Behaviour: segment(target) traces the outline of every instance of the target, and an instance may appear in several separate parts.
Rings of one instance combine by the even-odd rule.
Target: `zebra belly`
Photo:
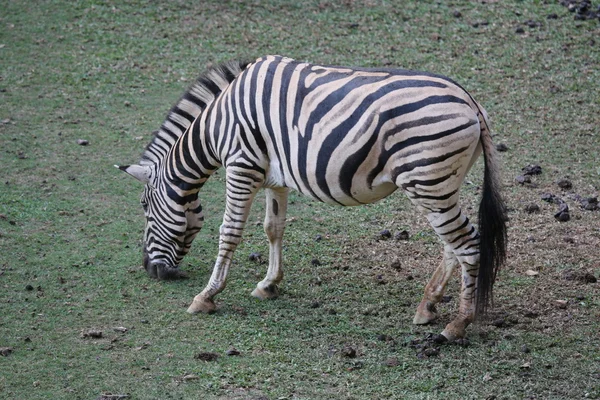
[[[295,190],[312,199],[328,204],[346,206],[354,206],[373,203],[386,197],[393,193],[398,188],[391,180],[387,174],[383,174],[370,183],[365,178],[366,174],[355,174],[352,180],[352,184],[350,192],[351,196],[343,190],[339,184],[333,184],[338,179],[330,179],[327,193],[323,192],[322,188],[311,179],[308,185],[297,184],[300,180],[288,176],[284,176],[280,171],[279,162],[272,162],[265,182],[265,187],[286,187]],[[343,172],[336,171],[332,176],[344,176]],[[315,172],[310,170],[307,174],[312,177],[316,176]]]
[[[386,197],[393,193],[398,188],[393,184],[389,183],[375,186],[371,188],[355,188],[352,193],[354,197],[348,197],[345,193],[332,191],[330,196],[319,197],[314,193],[309,191],[296,189],[301,193],[315,200],[328,204],[346,206],[355,206],[373,203]]]

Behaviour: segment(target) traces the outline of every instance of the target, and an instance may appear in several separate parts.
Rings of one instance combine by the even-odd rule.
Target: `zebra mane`
[[[199,77],[188,89],[171,109],[167,115],[159,130],[155,132],[152,140],[143,152],[140,164],[145,165],[158,164],[165,156],[178,139],[188,128],[192,123],[239,74],[248,66],[249,62],[232,61],[210,68]]]

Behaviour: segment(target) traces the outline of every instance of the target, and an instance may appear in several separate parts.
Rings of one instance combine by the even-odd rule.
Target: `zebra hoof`
[[[435,311],[435,307],[429,303],[421,303],[417,309],[417,311],[413,320],[413,324],[419,325],[423,325],[428,324],[432,322],[437,319],[437,315]]]
[[[214,313],[216,310],[216,306],[214,302],[210,299],[194,298],[192,303],[187,310],[188,313],[193,314],[201,313],[210,314]]]
[[[466,332],[464,329],[462,332],[454,331],[451,329],[446,328],[442,331],[441,335],[445,337],[448,341],[448,342],[452,342],[458,339],[461,339],[465,337]]]
[[[464,319],[458,318],[455,320],[450,322],[445,328],[441,334],[446,337],[448,341],[452,341],[466,337],[466,328],[472,320],[470,319]]]
[[[254,297],[258,298],[262,300],[270,299],[274,299],[278,297],[279,295],[279,289],[277,285],[272,284],[263,288],[264,287],[257,286],[253,291],[251,294]]]

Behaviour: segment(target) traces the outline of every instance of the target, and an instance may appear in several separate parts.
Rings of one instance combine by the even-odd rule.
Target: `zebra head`
[[[150,276],[160,279],[174,279],[186,277],[185,273],[181,272],[178,267],[184,257],[188,252],[195,237],[202,227],[204,219],[200,202],[198,198],[198,190],[194,190],[189,194],[181,196],[181,190],[164,179],[160,179],[155,165],[115,166],[145,184],[140,201],[146,218],[143,240],[143,265]]]

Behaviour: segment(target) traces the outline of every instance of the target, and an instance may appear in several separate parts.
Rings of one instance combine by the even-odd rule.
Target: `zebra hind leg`
[[[451,247],[447,245],[444,248],[443,260],[435,271],[425,288],[423,298],[417,309],[413,322],[415,324],[427,324],[435,320],[437,317],[435,305],[440,302],[445,291],[449,279],[452,273],[459,263]]]
[[[451,209],[438,212],[430,212],[427,217],[437,234],[445,243],[446,252],[452,251],[457,261],[461,265],[462,283],[458,315],[447,325],[442,333],[449,341],[465,336],[467,326],[475,319],[477,280],[479,269],[479,233],[469,221],[467,217],[463,215],[459,207],[455,204]]]
[[[252,296],[262,299],[273,299],[279,296],[279,291],[278,284],[283,279],[282,262],[282,241],[285,225],[285,221],[287,209],[287,201],[289,189],[284,188],[282,189],[265,189],[266,195],[266,213],[264,223],[264,229],[269,241],[269,265],[266,277],[259,283],[252,293]]]

